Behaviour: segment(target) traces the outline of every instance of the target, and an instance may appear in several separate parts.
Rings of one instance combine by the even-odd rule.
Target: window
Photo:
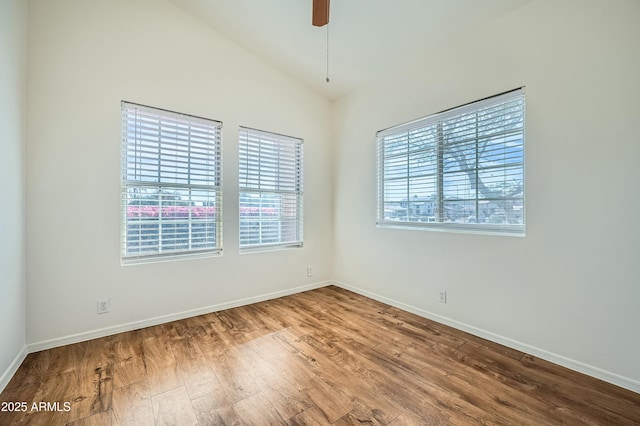
[[[123,263],[178,256],[210,254],[221,251],[221,215],[222,211],[221,170],[221,126],[220,122],[134,104],[122,101],[122,213],[122,235],[121,256]]]
[[[525,103],[523,88],[462,106],[409,123],[377,132],[378,152],[378,226],[418,227],[431,229],[475,231],[520,235],[525,233],[524,177]]]
[[[281,135],[247,128],[239,128],[239,183],[240,249],[246,249],[291,246],[302,246],[303,160],[303,145],[301,139]]]

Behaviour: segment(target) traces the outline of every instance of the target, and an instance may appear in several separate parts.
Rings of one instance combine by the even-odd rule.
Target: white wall
[[[640,261],[640,180],[638,122],[640,115],[640,2],[630,0],[600,1],[569,0],[565,1],[533,1],[485,28],[417,58],[415,64],[337,103],[334,115],[336,121],[335,278],[346,286],[596,376],[640,392]],[[376,228],[376,174],[375,131],[523,85],[527,87],[526,194],[527,236],[522,238],[383,229]],[[438,303],[439,290],[448,291],[448,304]],[[420,41],[414,40],[418,54]]]
[[[29,72],[27,178],[27,339],[31,351],[147,323],[222,307],[322,284],[332,277],[332,217],[330,119],[330,103],[222,37],[165,0],[121,0],[90,2],[83,0],[33,0],[29,8]],[[220,257],[121,267],[119,255],[120,163],[120,103],[122,99],[223,121],[224,217],[224,255]],[[239,124],[303,138],[305,153],[304,248],[238,255],[237,131]],[[111,298],[111,313],[96,315],[96,299]],[[306,277],[306,265],[313,265],[314,277]]]
[[[26,354],[25,336],[24,219],[24,178],[23,155],[25,135],[26,55],[27,13],[26,3],[19,0],[0,0],[0,180],[3,184],[0,209],[0,328],[1,332],[0,349],[0,392]]]

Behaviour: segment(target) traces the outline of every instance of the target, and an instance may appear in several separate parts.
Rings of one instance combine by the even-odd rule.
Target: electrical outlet
[[[447,292],[443,290],[444,291],[440,291],[439,296],[439,301],[442,303],[447,303]]]
[[[312,277],[313,275],[313,268],[311,266],[307,266],[307,275],[308,277]]]
[[[98,299],[97,302],[97,313],[100,314],[108,313],[110,310],[110,299]]]

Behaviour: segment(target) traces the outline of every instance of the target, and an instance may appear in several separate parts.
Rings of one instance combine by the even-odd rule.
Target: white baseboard
[[[301,286],[285,290],[219,304],[161,316],[89,331],[43,341],[28,344],[26,349],[29,353],[103,337],[115,334],[157,325],[209,313],[260,302],[294,294],[331,285],[331,281],[327,281]]]
[[[27,347],[23,346],[19,353],[16,356],[8,368],[4,371],[0,377],[0,392],[2,392],[5,388],[24,360],[27,355]]]
[[[635,392],[640,394],[640,381],[636,380],[572,359],[490,332],[416,307],[372,292],[337,281],[333,281],[333,285],[346,289],[370,298],[393,306],[426,318],[508,347],[537,357],[559,365]]]

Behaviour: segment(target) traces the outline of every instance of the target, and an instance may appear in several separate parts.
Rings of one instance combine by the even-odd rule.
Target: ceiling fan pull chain
[[[328,83],[330,82],[329,73],[329,23],[327,23],[326,28],[327,39],[326,44],[327,44],[326,49],[326,82]]]

